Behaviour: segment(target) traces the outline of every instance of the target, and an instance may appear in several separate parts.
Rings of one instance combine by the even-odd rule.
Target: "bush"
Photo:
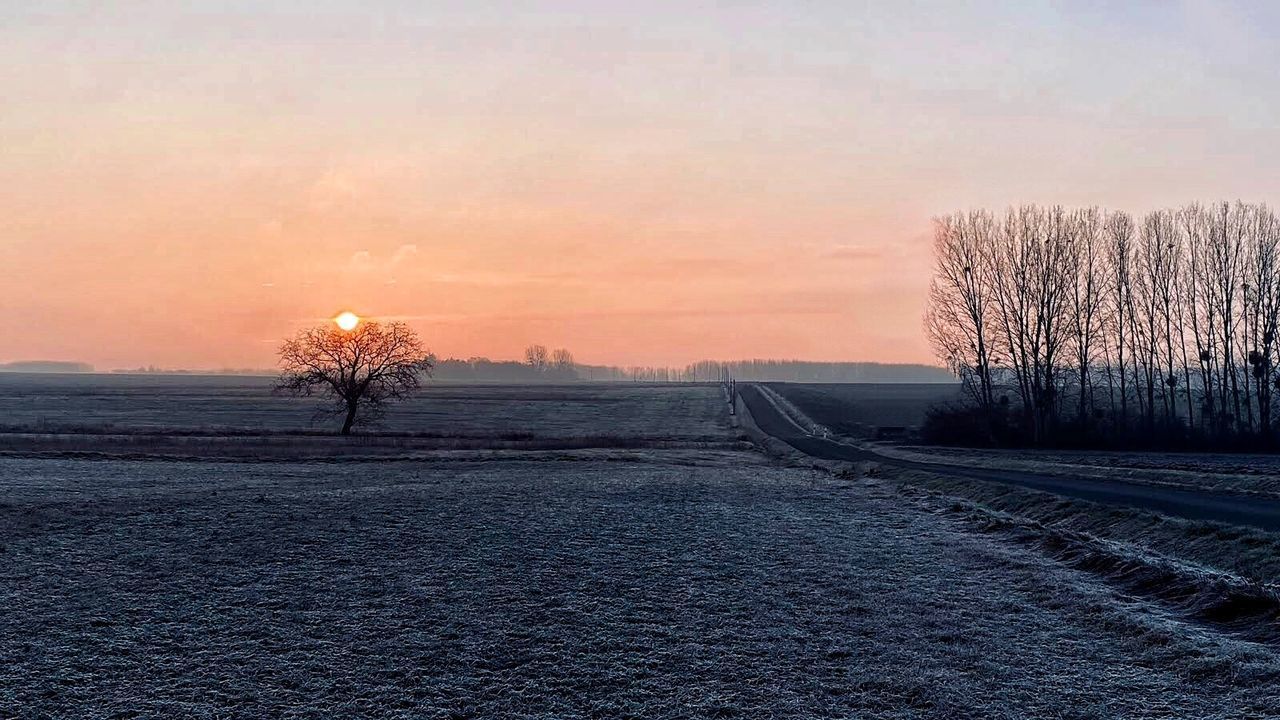
[[[998,407],[988,412],[976,407],[952,404],[933,406],[927,411],[920,433],[922,441],[928,444],[979,447],[996,447],[1023,444],[1017,441],[1018,432],[1012,427],[1007,410],[1003,407]]]
[[[1072,449],[1238,452],[1277,452],[1276,436],[1262,437],[1251,433],[1226,431],[1214,433],[1187,424],[1184,418],[1159,417],[1146,421],[1123,423],[1112,413],[1097,413],[1086,423],[1074,417],[1055,421],[1043,428],[1038,442],[1032,429],[1024,425],[1021,415],[1007,404],[998,405],[988,413],[972,405],[952,404],[932,407],[927,413],[920,433],[922,441],[928,444],[971,447],[999,447],[1004,448],[1033,447]]]

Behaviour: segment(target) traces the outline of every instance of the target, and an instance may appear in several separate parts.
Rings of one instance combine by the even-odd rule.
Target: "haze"
[[[707,356],[933,362],[920,323],[929,275],[930,217],[959,208],[1036,202],[1146,209],[1221,197],[1268,201],[1280,191],[1276,44],[1266,34],[1280,19],[1274,9],[1215,3],[1024,3],[1020,9],[899,3],[557,3],[553,4],[409,3],[210,3],[181,13],[158,1],[105,11],[92,2],[0,7],[0,360],[75,359],[106,367],[153,364],[184,367],[269,366],[280,338],[348,307],[364,315],[408,320],[442,355],[514,357],[531,341],[571,348],[582,362],[677,365]]]

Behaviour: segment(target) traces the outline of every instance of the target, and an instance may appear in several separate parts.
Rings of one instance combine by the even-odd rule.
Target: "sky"
[[[1095,205],[1141,212],[1195,200],[1280,198],[1280,45],[1267,35],[1280,16],[1270,3],[1148,2],[480,2],[0,2],[0,360],[54,359],[116,367],[269,367],[282,338],[343,311],[410,323],[439,356],[516,358],[530,342],[571,349],[581,362],[652,366],[746,357],[934,362],[922,330],[933,216],[957,210],[1030,202]]]

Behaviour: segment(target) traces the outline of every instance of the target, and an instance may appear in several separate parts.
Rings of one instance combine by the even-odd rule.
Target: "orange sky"
[[[147,364],[191,368],[270,367],[280,338],[343,309],[411,322],[441,356],[513,358],[530,342],[571,348],[582,362],[677,365],[703,358],[776,357],[834,360],[932,361],[920,327],[928,274],[930,217],[956,208],[1030,201],[1145,208],[1217,196],[1266,201],[1277,183],[1276,91],[1248,64],[1272,52],[1255,19],[1223,12],[1207,25],[1195,3],[1118,18],[1048,7],[927,13],[833,3],[708,6],[556,3],[553,12],[493,4],[331,3],[280,3],[265,13],[252,3],[177,14],[165,3],[137,3],[122,11],[59,2],[0,13],[0,360],[69,359],[109,368]],[[1147,36],[1124,36],[1126,23],[1144,24]]]

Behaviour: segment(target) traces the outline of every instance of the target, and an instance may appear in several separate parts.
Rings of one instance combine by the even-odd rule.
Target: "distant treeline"
[[[646,382],[719,382],[728,371],[737,380],[752,381],[832,383],[910,383],[955,382],[955,377],[943,368],[922,365],[851,362],[843,363],[810,362],[789,360],[703,361],[682,367],[584,365],[573,361],[573,355],[564,350],[558,350],[553,353],[526,352],[526,362],[494,361],[481,357],[464,360],[452,359],[438,360],[432,374],[436,379],[453,381],[528,382],[621,381]],[[558,362],[546,358],[559,358]]]
[[[475,357],[464,360],[451,358],[436,361],[431,373],[432,379],[460,382],[491,382],[514,383],[554,382],[574,382],[580,379],[578,373],[574,367],[535,366],[526,362],[508,361],[496,361],[481,357]]]
[[[193,374],[202,375],[255,376],[270,376],[276,374],[277,370],[258,368],[224,368],[213,370],[200,370],[196,371],[179,368],[162,368],[151,365],[134,368],[117,369],[110,371],[115,374],[160,375],[189,375]]]
[[[859,362],[811,362],[792,360],[701,361],[682,367],[593,365],[578,363],[571,352],[565,349],[549,350],[540,344],[526,348],[524,361],[471,357],[466,359],[433,357],[432,379],[454,382],[535,383],[604,382],[720,382],[727,374],[744,381],[821,383],[955,383],[955,377],[945,369],[926,365]],[[218,375],[273,376],[277,370],[261,368],[227,368],[215,370],[194,370],[162,368],[152,365],[111,371],[120,374],[169,375]],[[94,372],[93,367],[85,363],[43,361],[0,364],[0,371],[25,372]]]
[[[94,367],[87,363],[67,361],[16,361],[14,362],[0,363],[0,372],[45,373],[94,373]]]
[[[944,368],[917,364],[889,364],[870,362],[816,362],[792,360],[770,360],[755,359],[740,361],[703,361],[687,366],[685,376],[694,381],[718,381],[727,370],[734,379],[746,381],[833,383],[955,383],[955,377]]]
[[[1124,212],[1025,205],[996,214],[978,209],[941,218],[935,224],[935,267],[926,326],[938,355],[965,383],[973,411],[954,417],[934,416],[940,434],[984,432],[991,440],[1048,444],[1155,444],[1173,447],[1276,447],[1274,394],[1280,387],[1276,361],[1280,315],[1280,221],[1267,206],[1226,202],[1154,211],[1136,219]]]

